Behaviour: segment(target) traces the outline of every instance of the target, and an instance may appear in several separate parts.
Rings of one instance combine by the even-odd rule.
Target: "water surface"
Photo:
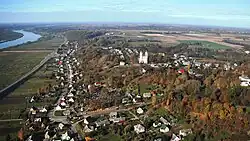
[[[1,43],[0,44],[0,49],[7,48],[9,47],[18,45],[23,44],[29,42],[33,42],[38,40],[38,39],[42,36],[34,33],[21,30],[12,30],[15,32],[22,33],[23,35],[24,36],[15,40],[5,42]]]

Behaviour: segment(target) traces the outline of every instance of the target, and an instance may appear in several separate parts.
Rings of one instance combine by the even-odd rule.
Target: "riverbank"
[[[18,39],[23,37],[24,35],[24,34],[17,32],[7,29],[0,29],[0,43],[2,43]]]
[[[22,30],[13,30],[13,32],[19,33],[23,35],[22,37],[15,40],[8,41],[6,42],[0,43],[0,49],[6,48],[19,45],[26,43],[37,41],[38,39],[42,37],[41,35],[33,33],[34,32],[29,32]],[[5,36],[4,34],[3,36]]]

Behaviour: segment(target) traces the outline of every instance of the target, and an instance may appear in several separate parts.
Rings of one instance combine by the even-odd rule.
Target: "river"
[[[22,33],[23,35],[24,36],[15,40],[5,42],[1,43],[0,44],[0,49],[7,48],[9,47],[18,45],[23,44],[29,42],[33,42],[38,40],[41,36],[42,35],[34,34],[34,33],[21,30],[12,30],[15,32]]]

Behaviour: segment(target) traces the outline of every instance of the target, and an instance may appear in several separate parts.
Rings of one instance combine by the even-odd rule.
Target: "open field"
[[[169,43],[179,43],[179,41],[184,40],[192,40],[207,41],[216,43],[221,45],[228,46],[234,48],[241,48],[244,46],[231,44],[230,43],[226,43],[222,40],[226,39],[230,39],[239,41],[243,41],[243,40],[242,37],[246,38],[244,41],[245,42],[247,43],[250,42],[250,40],[248,36],[239,35],[233,34],[220,34],[220,35],[209,33],[199,33],[195,34],[141,34],[144,36],[156,39],[163,41],[165,41]]]
[[[0,89],[2,89],[10,84],[28,72],[35,66],[47,55],[54,50],[61,44],[63,40],[59,38],[52,38],[54,39],[40,41],[28,44],[21,45],[16,47],[13,47],[5,49],[1,52],[0,53]]]
[[[32,74],[31,78],[22,85],[7,96],[7,97],[0,101],[0,120],[7,119],[15,119],[22,118],[19,116],[23,116],[22,114],[25,110],[26,106],[28,107],[36,106],[37,107],[46,106],[44,105],[50,104],[54,102],[56,98],[45,98],[42,102],[28,103],[26,105],[26,101],[30,99],[31,97],[37,93],[38,89],[48,85],[50,84],[54,84],[56,80],[48,78],[52,72],[47,70],[43,67],[37,72],[33,75]],[[4,140],[7,134],[11,134],[12,136],[16,136],[21,127],[20,122],[14,121],[16,122],[0,122],[1,125],[4,125],[0,127],[0,132],[3,134],[0,134],[0,140]],[[6,126],[6,124],[10,125],[12,126]]]
[[[6,138],[8,134],[9,134],[9,135],[12,139],[16,139],[17,137],[17,133],[20,129],[21,127],[22,129],[22,123],[21,125],[19,121],[13,121],[11,122],[1,122],[0,125],[0,141],[6,141]]]
[[[233,48],[239,49],[243,47],[242,45],[233,44],[225,42],[223,41],[227,39],[243,43],[244,44],[249,44],[250,42],[250,37],[249,35],[239,34],[226,34],[206,33],[183,33],[175,31],[169,32],[169,31],[149,30],[120,30],[122,34],[116,35],[118,36],[126,38],[132,38],[143,39],[156,40],[160,42],[157,42],[165,46],[173,45],[173,46],[178,44],[183,40],[189,40],[206,41],[216,43],[220,45],[227,46]],[[142,43],[133,42],[129,43],[134,46],[141,45]]]
[[[29,71],[41,61],[48,53],[41,52],[39,53],[10,53],[0,52],[0,89],[1,89],[7,86],[16,80]]]
[[[212,42],[206,41],[192,40],[182,40],[178,42],[183,43],[193,44],[200,43],[202,48],[206,48],[218,50],[219,49],[226,49],[230,48],[230,47],[220,44]]]
[[[31,78],[18,88],[15,90],[2,100],[0,102],[0,109],[1,113],[0,115],[0,119],[18,118],[20,114],[20,111],[24,110],[26,106],[26,100],[27,99],[28,101],[31,97],[37,93],[38,89],[46,86],[50,84],[54,84],[55,82],[55,80],[49,78],[52,72],[50,71],[46,71],[45,67],[44,67],[33,75],[32,74]],[[38,103],[33,103],[37,106],[40,106],[47,103],[51,103],[44,101],[46,102]],[[27,106],[32,106],[34,104],[31,105],[28,104]],[[49,101],[54,99],[48,99]]]

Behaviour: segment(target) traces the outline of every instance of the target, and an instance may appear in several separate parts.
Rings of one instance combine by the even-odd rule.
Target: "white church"
[[[140,51],[139,59],[139,63],[142,64],[148,64],[148,52],[146,51],[144,56],[143,53]]]

